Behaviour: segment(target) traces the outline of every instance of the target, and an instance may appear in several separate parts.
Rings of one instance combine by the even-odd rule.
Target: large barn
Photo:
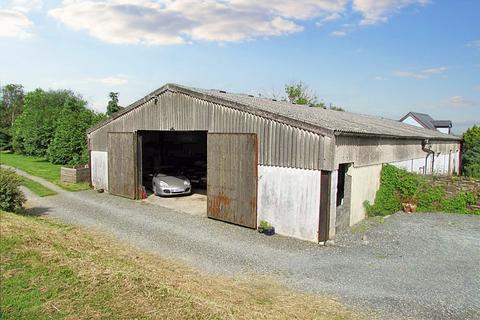
[[[205,179],[208,217],[255,229],[261,220],[266,220],[276,228],[277,233],[310,241],[321,242],[335,238],[335,232],[358,222],[365,217],[364,201],[373,201],[378,188],[382,165],[389,163],[416,173],[447,175],[459,173],[461,140],[457,137],[379,117],[315,108],[243,94],[234,94],[223,91],[192,88],[174,84],[167,84],[134,103],[88,131],[90,154],[91,182],[94,188],[103,189],[114,195],[137,199],[151,186],[153,174],[159,171],[177,169],[187,175],[198,176],[204,169],[205,175],[196,180]]]

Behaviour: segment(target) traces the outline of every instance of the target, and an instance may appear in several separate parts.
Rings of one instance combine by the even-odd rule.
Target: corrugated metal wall
[[[107,145],[107,132],[130,132],[138,130],[196,130],[207,130],[213,133],[257,133],[259,141],[259,164],[266,165],[321,170],[328,157],[324,157],[324,137],[314,133],[241,111],[188,96],[184,94],[167,91],[159,96],[157,102],[151,100],[100,128],[90,134],[92,150],[97,151],[106,151]]]
[[[335,164],[346,163],[355,163],[356,166],[362,166],[376,164],[387,163],[420,158],[425,157],[427,153],[422,150],[422,140],[410,140],[386,138],[368,137],[360,137],[338,136],[336,142]],[[430,140],[430,147],[436,153],[447,154],[451,152],[457,152],[460,148],[460,143],[455,141],[438,141]]]

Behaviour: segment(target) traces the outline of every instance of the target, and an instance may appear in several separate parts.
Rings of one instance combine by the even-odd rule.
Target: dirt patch
[[[194,193],[187,196],[161,197],[151,194],[144,201],[152,204],[161,206],[178,211],[184,212],[192,215],[199,216],[207,217],[207,198],[206,194],[200,193]]]

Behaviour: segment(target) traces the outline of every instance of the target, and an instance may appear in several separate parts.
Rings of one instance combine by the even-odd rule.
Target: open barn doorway
[[[207,131],[138,131],[139,147],[138,156],[140,184],[148,197],[148,201],[163,206],[197,215],[206,215],[207,198],[206,194],[207,180]]]

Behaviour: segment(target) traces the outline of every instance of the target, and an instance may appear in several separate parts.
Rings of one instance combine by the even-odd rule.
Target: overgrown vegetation
[[[409,202],[417,205],[417,211],[424,212],[442,212],[463,213],[480,214],[479,210],[469,209],[469,206],[476,204],[480,201],[480,195],[469,192],[461,192],[455,195],[448,195],[440,186],[434,186],[423,176],[408,172],[391,165],[385,165],[382,170],[380,187],[376,194],[375,201],[373,205],[367,202],[365,204],[366,209],[369,216],[383,216],[395,213],[402,208],[402,202]]]
[[[480,126],[474,126],[466,131],[463,136],[464,141],[463,146],[463,152],[462,156],[463,162],[463,174],[467,176],[476,178],[480,178]]]
[[[11,212],[17,211],[21,209],[23,204],[25,201],[25,197],[23,193],[19,187],[21,183],[21,179],[17,176],[13,170],[8,169],[4,169],[0,167],[0,210]]]
[[[349,319],[358,317],[338,302],[332,299],[298,293],[282,287],[271,280],[256,276],[249,279],[234,279],[202,274],[175,262],[144,253],[105,237],[82,229],[57,223],[47,218],[17,215],[0,212],[0,257],[2,262],[0,266],[1,319],[201,319]]]

